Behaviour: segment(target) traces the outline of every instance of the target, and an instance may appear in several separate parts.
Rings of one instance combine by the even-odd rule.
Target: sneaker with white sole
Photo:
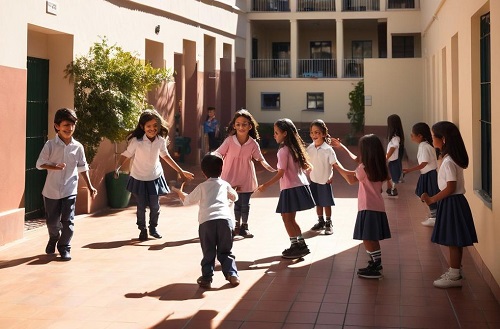
[[[326,220],[325,224],[325,228],[324,233],[326,235],[331,235],[333,234],[333,230],[332,221],[330,220]]]
[[[461,287],[462,285],[462,276],[460,275],[455,275],[451,274],[448,270],[448,272],[444,273],[441,277],[433,282],[433,285],[438,288],[444,288]]]
[[[433,227],[435,224],[436,218],[432,217],[428,217],[428,218],[420,223],[424,226]]]

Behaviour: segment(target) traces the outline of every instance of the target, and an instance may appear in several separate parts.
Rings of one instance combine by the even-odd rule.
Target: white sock
[[[450,268],[452,267],[450,267],[448,272],[450,273],[452,277],[459,277],[460,275],[460,269]]]

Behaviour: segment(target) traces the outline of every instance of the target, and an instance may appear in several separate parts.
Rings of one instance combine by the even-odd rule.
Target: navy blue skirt
[[[477,236],[471,211],[468,202],[463,194],[456,194],[447,197],[438,202],[436,220],[431,239],[432,242],[443,245],[448,246],[466,247],[478,242]]]
[[[374,211],[368,210],[358,211],[353,235],[353,239],[358,240],[372,240],[377,241],[386,239],[391,238],[391,234],[388,221],[387,216],[385,212]]]
[[[392,181],[395,183],[398,183],[402,174],[402,164],[400,159],[396,159],[398,160],[390,161],[388,164],[389,173]]]
[[[316,206],[316,205],[312,196],[311,191],[308,185],[305,185],[283,190],[280,193],[278,204],[276,209],[276,213],[290,213],[310,209]]]
[[[162,174],[160,177],[152,181],[145,181],[137,180],[131,176],[129,178],[126,189],[133,194],[144,195],[162,195],[169,194],[170,190],[165,179]]]
[[[316,206],[326,207],[335,205],[334,200],[333,192],[331,184],[320,184],[313,182],[310,183],[310,188],[313,198],[315,202]]]
[[[440,192],[437,182],[437,172],[436,170],[432,170],[428,172],[420,175],[417,184],[415,191],[415,194],[420,198],[423,193],[427,193],[429,196],[433,196]]]

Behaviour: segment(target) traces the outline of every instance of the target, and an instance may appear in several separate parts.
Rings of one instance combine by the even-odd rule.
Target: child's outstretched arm
[[[341,143],[339,139],[335,138],[331,138],[331,140],[330,145],[335,148],[338,149],[344,150],[354,161],[358,162],[358,157],[349,150],[345,145]]]
[[[162,159],[180,175],[184,177],[184,178],[188,180],[192,180],[194,178],[194,174],[190,172],[183,170],[172,158],[168,152],[165,156],[161,156]]]
[[[123,165],[129,158],[123,155],[120,155],[120,158],[119,158],[117,163],[115,167],[114,177],[116,180],[119,176],[119,171],[120,169]]]
[[[81,172],[83,178],[90,192],[92,198],[96,198],[95,197],[97,194],[97,190],[92,184],[90,180],[88,171],[83,171],[85,172]]]
[[[182,201],[184,202],[184,200],[187,195],[188,194],[182,191],[182,186],[181,189],[179,189],[175,187],[171,187],[171,190],[176,193],[181,200]]]
[[[431,197],[427,193],[423,193],[421,196],[421,201],[426,203],[428,205],[435,203],[449,196],[454,193],[456,189],[457,183],[456,181],[447,181],[447,185],[446,188],[445,188],[435,195]]]
[[[275,172],[278,170],[274,168],[271,165],[270,166],[264,158],[263,160],[259,161],[265,169],[269,171],[270,172]]]
[[[282,169],[278,169],[276,175],[267,182],[261,185],[257,188],[257,191],[261,192],[265,191],[265,189],[276,182],[283,177],[284,173],[284,170]]]
[[[348,184],[352,185],[358,181],[357,177],[355,175],[355,171],[345,169],[339,161],[336,161],[338,162],[333,165],[336,169],[348,183]]]
[[[406,174],[415,171],[423,169],[428,163],[429,162],[423,162],[418,165],[414,167],[410,168],[403,168],[402,170],[404,174]]]

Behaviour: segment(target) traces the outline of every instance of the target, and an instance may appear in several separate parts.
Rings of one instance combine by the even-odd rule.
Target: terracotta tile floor
[[[284,260],[279,255],[289,244],[280,216],[274,212],[277,203],[278,185],[252,198],[250,228],[255,235],[253,239],[237,239],[233,245],[242,282],[240,286],[232,288],[217,269],[212,289],[206,291],[198,288],[196,280],[200,274],[201,253],[197,237],[197,207],[184,207],[171,195],[163,198],[159,229],[164,238],[138,242],[134,206],[121,210],[107,210],[95,215],[79,216],[76,221],[71,262],[60,262],[57,257],[44,254],[47,238],[46,227],[26,231],[23,239],[0,248],[0,328],[96,328],[117,329],[140,328],[267,328],[305,329],[318,328],[500,328],[500,306],[474,266],[468,252],[464,252],[464,287],[445,290],[434,288],[431,283],[449,267],[438,246],[430,242],[431,229],[420,224],[426,214],[426,208],[413,194],[417,174],[407,175],[405,183],[399,185],[399,198],[385,200],[393,238],[381,242],[385,278],[378,280],[361,279],[356,276],[356,268],[364,265],[368,259],[363,246],[351,238],[357,209],[356,186],[348,186],[337,173],[335,180],[334,235],[328,236],[309,231],[316,219],[314,210],[299,212],[297,217],[312,253],[301,260]],[[258,166],[258,176],[262,182],[273,175]],[[273,150],[267,154],[269,163],[276,164]],[[195,171],[200,182],[202,176],[197,169],[187,165],[186,169]],[[343,160],[344,166],[353,167],[352,163]]]

